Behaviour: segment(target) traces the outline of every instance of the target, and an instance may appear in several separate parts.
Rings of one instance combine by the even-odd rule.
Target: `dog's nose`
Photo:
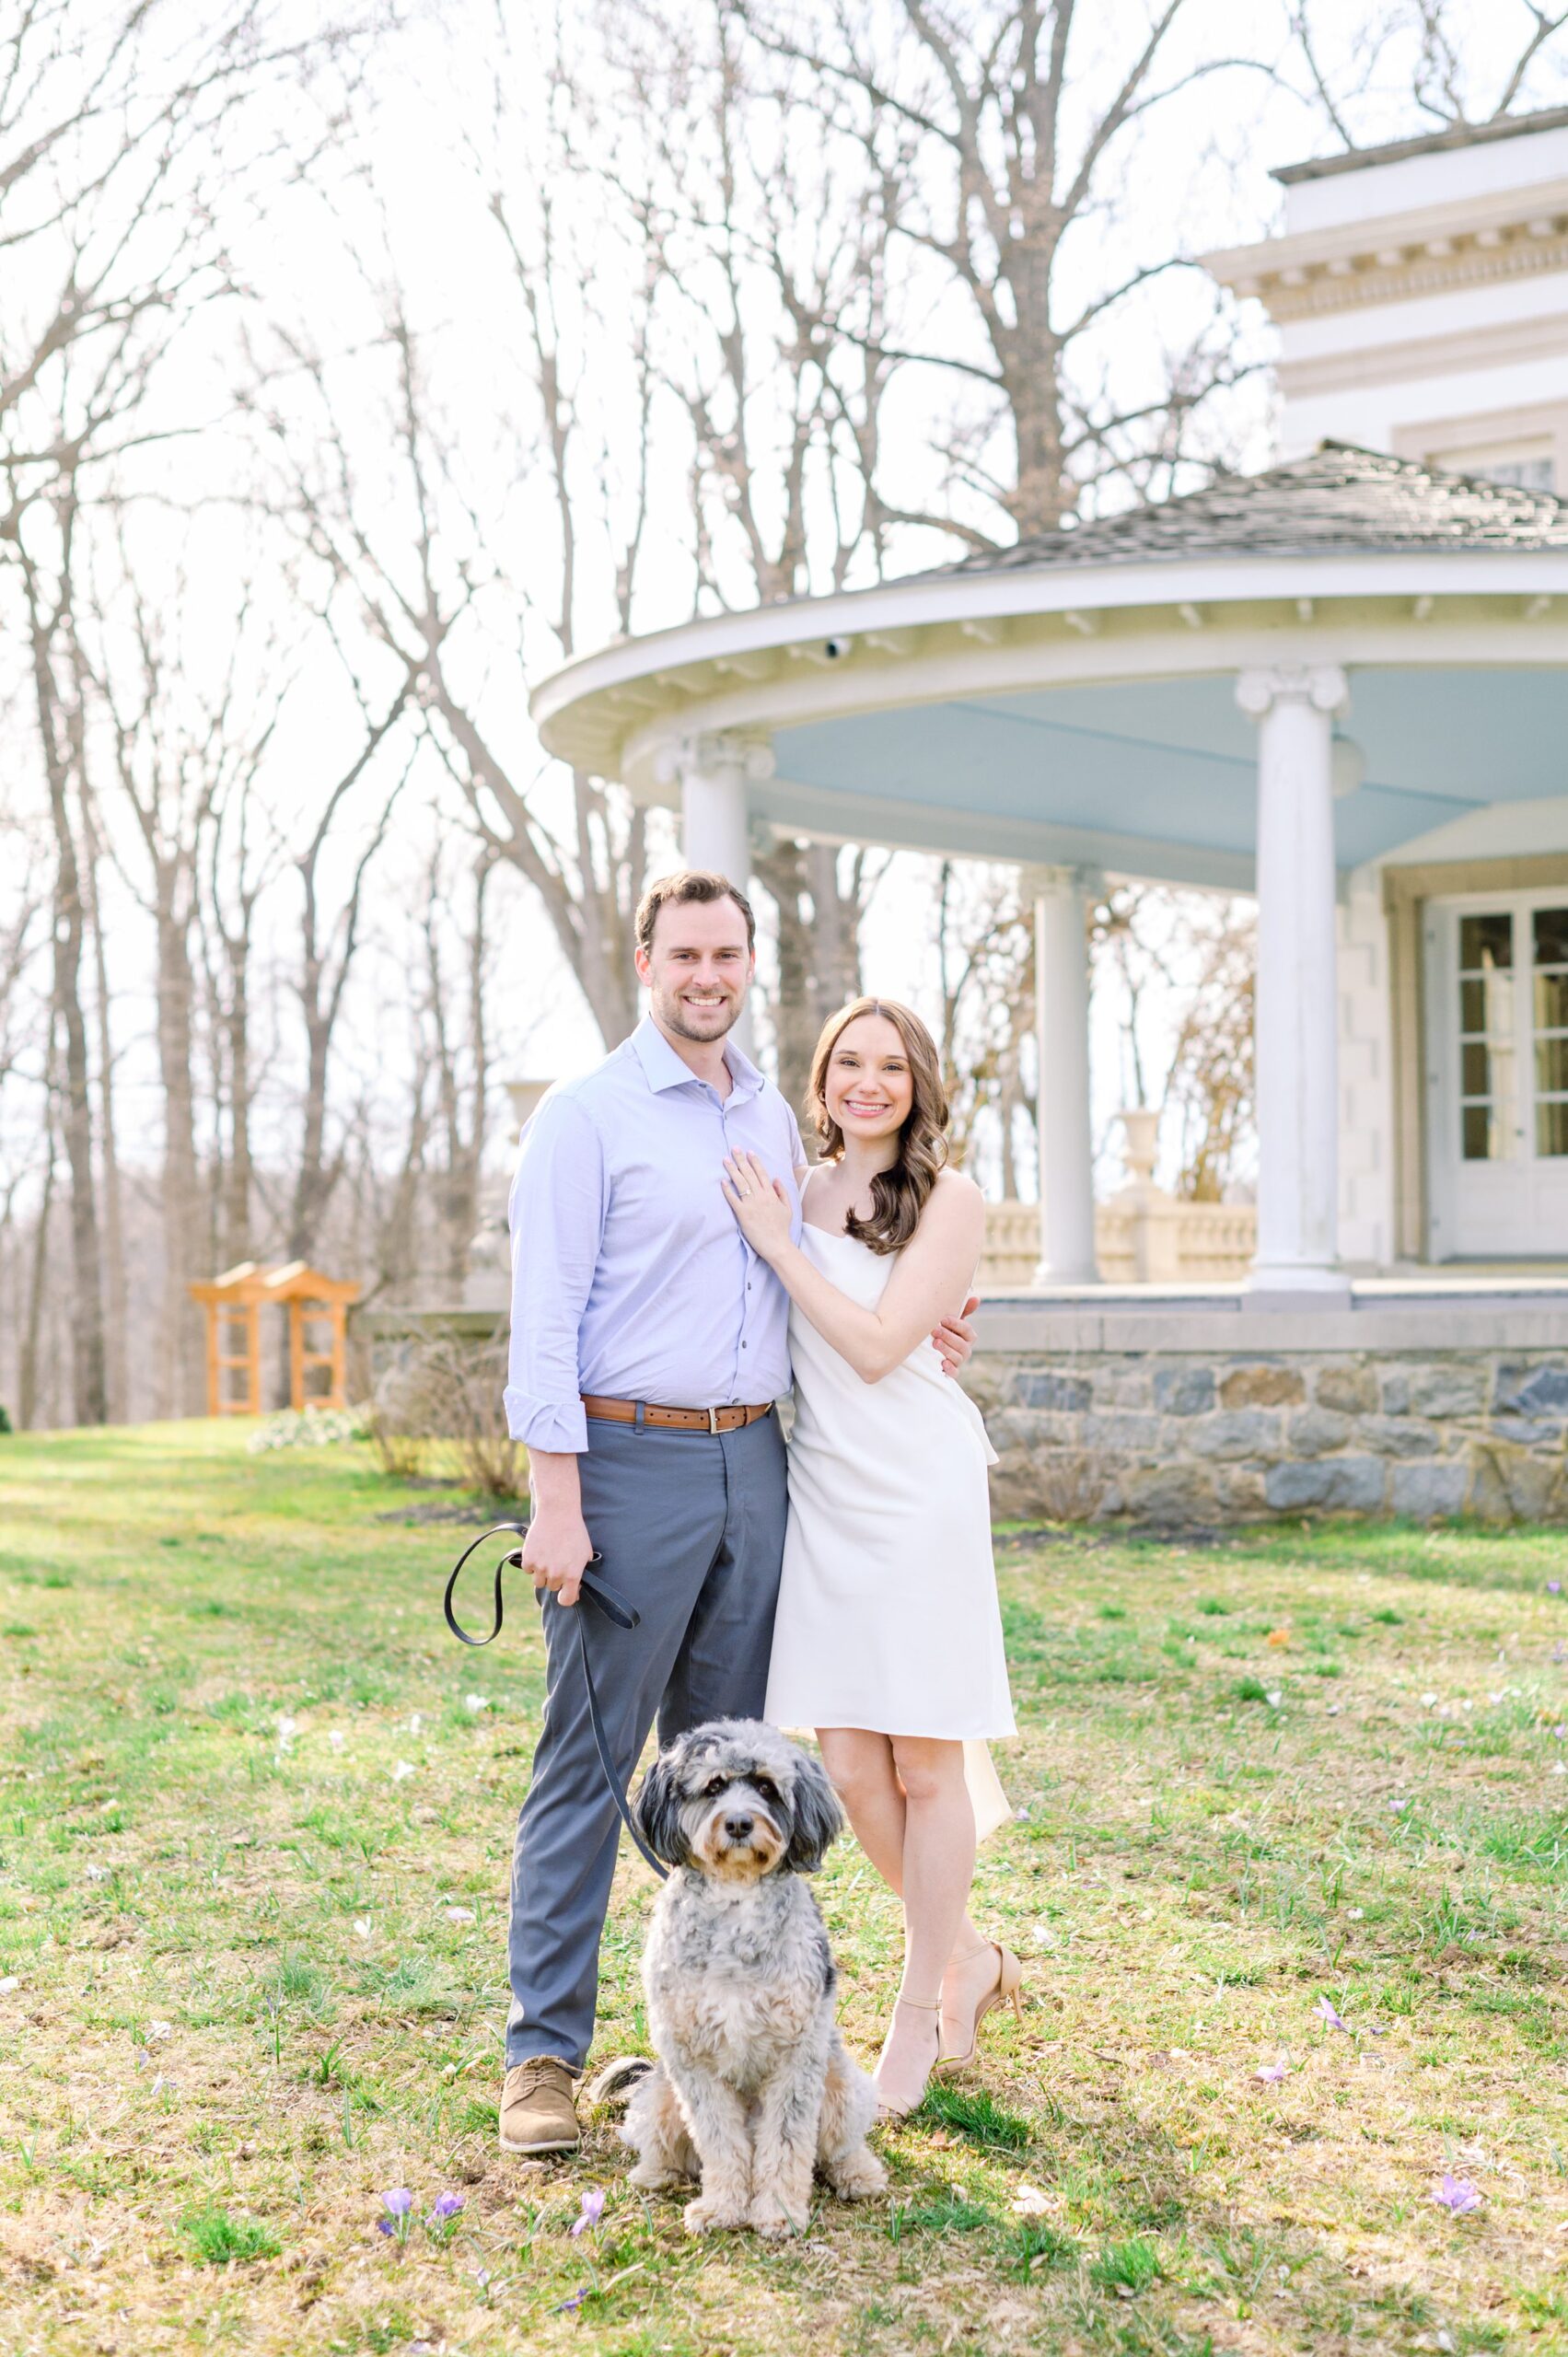
[[[748,1839],[752,1832],[755,1820],[750,1815],[728,1815],[725,1820],[725,1830],[728,1838],[737,1841]]]

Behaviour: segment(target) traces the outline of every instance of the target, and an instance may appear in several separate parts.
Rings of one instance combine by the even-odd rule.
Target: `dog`
[[[774,1728],[752,1720],[720,1720],[686,1733],[649,1768],[633,1808],[649,1849],[673,1870],[655,1906],[642,1968],[656,2061],[629,2057],[602,2071],[588,2092],[599,2101],[631,2097],[621,2139],[638,2154],[630,2181],[650,2190],[701,2182],[683,2220],[691,2234],[746,2226],[772,2237],[807,2226],[814,2170],[842,2200],[873,2198],[886,2189],[886,2173],[865,2142],[877,2105],[873,2083],[848,2054],[835,2022],[836,1972],[819,1909],[806,1882],[842,1828],[839,1806],[823,1769]]]

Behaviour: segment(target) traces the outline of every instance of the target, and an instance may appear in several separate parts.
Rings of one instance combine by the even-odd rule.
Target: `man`
[[[514,1262],[507,1420],[530,1454],[531,1520],[521,1560],[542,1595],[548,1669],[547,1706],[515,1849],[509,1954],[511,1991],[499,2138],[505,2150],[533,2154],[574,2149],[579,2136],[573,2092],[592,2042],[599,1945],[615,1864],[619,1820],[595,1747],[572,1624],[584,1567],[597,1550],[608,1582],[636,1604],[641,1625],[625,1631],[596,1613],[587,1633],[607,1736],[624,1789],[657,1714],[661,1744],[711,1717],[761,1715],[786,1516],[784,1447],[773,1403],[790,1388],[786,1295],[743,1240],[720,1189],[726,1154],[749,1149],[784,1178],[797,1220],[805,1156],[790,1107],[728,1039],[754,973],[754,921],[746,898],[721,875],[686,869],[650,887],[635,915],[635,966],[650,1006],[637,1031],[586,1077],[553,1087],[527,1126],[510,1202]],[[969,1356],[970,1330],[960,1320],[935,1337],[950,1369]]]

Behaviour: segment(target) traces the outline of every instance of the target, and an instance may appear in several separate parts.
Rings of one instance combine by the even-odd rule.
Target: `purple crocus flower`
[[[574,2313],[579,2309],[589,2295],[590,2286],[584,2286],[579,2288],[574,2294],[555,2305],[552,2312],[556,2314]]]
[[[1318,2015],[1328,2026],[1349,2034],[1348,2026],[1327,1996],[1320,1996],[1314,2010]]]
[[[1562,1583],[1559,1580],[1551,1580],[1546,1583],[1547,1592],[1553,1595],[1560,1595],[1562,1591]]]
[[[1287,2074],[1289,2066],[1285,2061],[1281,2061],[1274,2063],[1261,2066],[1255,2072],[1255,2077],[1260,2082],[1272,2085],[1281,2084]]]
[[[462,2211],[465,2205],[463,2197],[448,2190],[438,2196],[433,2207],[432,2216],[438,2221],[445,2222],[454,2217]]]
[[[381,2197],[382,2207],[389,2215],[377,2221],[377,2232],[405,2244],[408,2236],[410,2216],[413,2204],[412,2192],[404,2187],[385,2191]]]
[[[1458,2178],[1446,2171],[1439,2187],[1433,2193],[1432,2200],[1456,2215],[1468,2214],[1481,2206],[1482,2195],[1473,2182],[1466,2178]]]
[[[598,2225],[602,2215],[606,2198],[602,2189],[595,2188],[584,2192],[581,2204],[581,2213],[569,2231],[573,2237],[579,2236],[586,2231]]]

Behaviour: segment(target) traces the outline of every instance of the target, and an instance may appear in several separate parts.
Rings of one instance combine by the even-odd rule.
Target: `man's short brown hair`
[[[644,893],[636,910],[634,923],[635,946],[645,954],[650,952],[658,912],[667,905],[697,903],[711,904],[726,898],[732,900],[746,919],[749,952],[755,952],[755,921],[752,907],[743,892],[725,876],[717,872],[686,868],[656,880]]]

